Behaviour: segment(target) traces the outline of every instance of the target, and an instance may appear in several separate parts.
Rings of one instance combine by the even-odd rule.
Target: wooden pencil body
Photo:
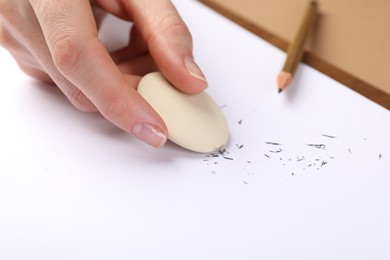
[[[316,18],[317,12],[317,1],[312,1],[309,5],[295,37],[289,46],[287,53],[287,59],[283,67],[282,71],[287,72],[294,74],[302,57],[304,51],[304,47],[305,41]]]

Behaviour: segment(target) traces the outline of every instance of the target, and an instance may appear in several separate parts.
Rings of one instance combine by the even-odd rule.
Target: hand
[[[189,94],[198,93],[208,86],[202,73],[194,61],[192,54],[192,38],[186,26],[169,0],[97,0],[93,1],[83,0],[0,0],[0,44],[11,53],[23,71],[38,79],[54,82],[77,109],[88,112],[98,111],[107,119],[125,131],[138,137],[146,143],[155,147],[163,146],[167,138],[167,129],[163,121],[144,99],[137,93],[136,88],[142,75],[159,69],[174,86]],[[109,54],[98,37],[98,17],[102,10],[134,23],[131,32],[131,42],[122,49]]]

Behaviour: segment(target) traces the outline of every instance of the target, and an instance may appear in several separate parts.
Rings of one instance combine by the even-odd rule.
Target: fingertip
[[[162,147],[166,142],[168,138],[168,131],[164,121],[148,102],[138,93],[137,89],[141,77],[130,75],[124,75],[124,83],[118,89],[114,90],[111,88],[105,93],[101,99],[103,102],[102,107],[106,107],[100,111],[107,119],[127,132],[140,140],[146,144],[156,148]]]
[[[187,70],[188,74],[192,77],[194,78],[190,80],[193,81],[194,86],[194,90],[198,92],[202,91],[208,87],[208,84],[205,76],[195,61],[194,58],[188,56],[183,58],[185,67]]]
[[[160,69],[168,81],[178,89],[183,92],[191,95],[199,93],[206,89],[208,87],[208,83],[205,76],[193,58],[189,56],[184,56],[180,62],[180,57],[177,62],[173,61],[171,66],[161,66]]]

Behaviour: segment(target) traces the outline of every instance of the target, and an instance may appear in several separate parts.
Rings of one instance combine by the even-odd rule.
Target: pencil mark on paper
[[[324,134],[322,134],[323,137],[332,138],[330,139],[334,139],[337,137],[335,136]]]
[[[236,144],[236,146],[240,149],[241,149],[245,146],[244,145],[240,145]]]
[[[343,141],[335,135],[321,134],[319,136],[327,139],[333,143],[321,142],[313,142],[303,143],[300,145],[291,147],[276,140],[262,142],[266,145],[258,145],[258,152],[252,151],[249,159],[245,152],[246,148],[252,146],[239,142],[229,147],[230,151],[227,150],[226,147],[220,149],[213,153],[207,155],[204,161],[209,167],[213,167],[210,172],[215,176],[219,169],[226,171],[231,169],[234,173],[247,176],[241,180],[243,184],[248,185],[252,180],[253,176],[264,173],[261,168],[262,161],[269,161],[271,164],[275,162],[275,167],[285,167],[287,176],[298,176],[304,173],[316,173],[327,169],[329,165],[339,160],[352,158],[352,148],[348,146],[344,148],[345,154],[342,154],[343,149],[339,147],[335,150],[330,148],[337,144],[332,141],[338,142]],[[383,154],[379,152],[376,156],[377,160],[382,160]],[[241,125],[244,120],[240,120],[236,122]],[[294,150],[301,151],[294,155]],[[365,137],[364,142],[368,141]],[[276,172],[280,172],[279,168]],[[304,149],[305,146],[309,148]]]
[[[275,153],[280,153],[284,151],[280,148],[281,149],[275,150],[271,150],[268,152]]]
[[[283,145],[281,143],[271,142],[265,142],[266,144],[271,145],[278,146]]]
[[[325,149],[326,147],[326,145],[324,144],[307,144],[307,146],[314,147],[318,149]]]

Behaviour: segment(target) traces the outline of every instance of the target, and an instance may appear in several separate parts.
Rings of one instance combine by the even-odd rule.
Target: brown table
[[[390,110],[390,1],[386,0],[321,0],[319,4],[320,16],[316,24],[306,47],[303,62],[311,66]],[[279,48],[286,51],[289,42],[293,37],[302,18],[308,0],[214,0],[199,0],[203,3]]]

